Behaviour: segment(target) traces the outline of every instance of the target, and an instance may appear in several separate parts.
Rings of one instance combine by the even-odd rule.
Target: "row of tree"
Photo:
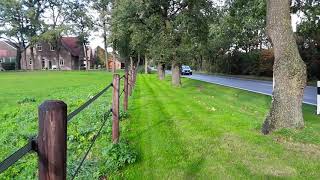
[[[315,0],[226,0],[222,5],[210,0],[118,0],[112,3],[112,32],[111,41],[122,57],[128,63],[131,56],[139,61],[142,55],[147,59],[152,59],[158,66],[159,79],[164,79],[165,71],[165,66],[171,66],[172,74],[172,84],[180,87],[180,66],[185,63],[200,66],[206,61],[210,62],[209,65],[215,64],[219,58],[237,52],[249,53],[253,51],[272,48],[274,52],[274,64],[273,68],[274,84],[272,107],[261,131],[266,134],[276,129],[290,127],[303,127],[302,102],[307,73],[305,64],[301,58],[299,53],[295,35],[292,30],[291,21],[291,13],[299,13],[302,18],[298,33],[304,37],[303,47],[315,46],[319,47],[319,1]],[[222,63],[230,66],[229,59]]]
[[[110,0],[98,0],[93,2],[86,0],[7,0],[5,1],[0,1],[0,38],[8,40],[16,43],[17,55],[16,69],[20,69],[21,54],[26,55],[26,50],[29,46],[30,48],[31,57],[34,62],[34,46],[37,42],[41,41],[50,43],[56,50],[58,62],[61,48],[61,37],[65,35],[75,35],[79,37],[79,44],[85,47],[88,43],[88,39],[92,31],[100,31],[102,32],[101,36],[105,38],[105,49],[107,49],[107,35],[108,23],[110,15]],[[84,50],[84,55],[86,58],[86,51]]]

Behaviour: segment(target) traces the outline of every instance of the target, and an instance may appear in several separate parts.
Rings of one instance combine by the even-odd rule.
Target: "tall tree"
[[[0,26],[1,24],[0,37],[3,39],[5,39],[16,43],[17,52],[16,63],[16,69],[21,69],[21,56],[22,52],[24,55],[25,60],[26,58],[26,50],[28,42],[27,38],[28,32],[28,21],[27,12],[25,8],[23,8],[23,2],[18,0],[8,0],[6,1],[0,1]],[[27,64],[24,64],[25,68],[27,68]]]
[[[104,43],[105,55],[105,61],[106,69],[109,70],[108,63],[108,51],[107,53],[108,45],[108,34],[110,26],[109,27],[110,21],[111,6],[112,0],[98,0],[93,2],[93,9],[94,9],[98,12],[99,16],[95,24],[98,28],[102,30],[103,34],[102,33]]]
[[[87,46],[89,42],[88,40],[90,32],[92,31],[93,27],[93,20],[92,16],[89,15],[89,10],[88,1],[82,1],[74,0],[71,4],[70,9],[71,7],[71,18],[70,18],[74,28],[73,29],[73,33],[77,34],[79,39],[79,43],[81,46],[83,50],[80,52],[83,52],[83,56],[81,53],[81,58],[79,59],[85,62],[86,62],[86,67],[87,71],[89,68],[89,64],[88,60],[89,58],[87,53],[88,49]],[[80,68],[80,64],[79,64],[79,70]]]
[[[69,29],[68,22],[69,22],[71,17],[70,6],[70,2],[65,0],[47,0],[47,9],[46,7],[45,12],[46,16],[42,18],[47,21],[49,21],[49,23],[45,24],[45,29],[44,33],[39,36],[38,41],[43,41],[47,42],[55,49],[56,55],[56,64],[58,65],[58,69],[60,69],[60,53],[62,45],[61,42],[62,34],[66,33]]]
[[[290,8],[290,0],[267,0],[267,30],[274,46],[275,61],[274,64],[274,85],[272,105],[269,113],[263,125],[262,130],[263,134],[267,134],[275,130],[282,128],[300,128],[304,127],[304,123],[302,109],[302,105],[304,90],[306,83],[306,66],[300,56],[294,35],[291,25]]]
[[[43,27],[44,23],[41,19],[41,17],[47,7],[46,4],[47,0],[23,0],[23,6],[26,10],[27,15],[25,16],[29,19],[27,19],[27,36],[30,48],[31,59],[32,63],[31,69],[33,70],[35,65],[35,61],[34,46],[37,43],[39,35],[44,32],[43,31]]]

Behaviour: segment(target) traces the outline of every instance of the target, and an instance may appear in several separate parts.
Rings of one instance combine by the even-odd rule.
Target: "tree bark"
[[[34,49],[32,45],[30,47],[31,61],[32,61],[31,70],[34,70],[35,64],[35,60]]]
[[[15,68],[16,70],[20,70],[21,68],[21,58],[22,58],[21,54],[22,52],[20,47],[17,47],[17,51],[16,60]]]
[[[116,62],[115,53],[114,50],[112,54],[113,56],[113,63],[112,72],[115,73],[116,73]]]
[[[148,74],[148,62],[147,55],[145,55],[145,74]]]
[[[172,63],[172,85],[175,86],[181,86],[181,81],[180,68],[180,64],[174,61]]]
[[[302,128],[304,125],[303,115],[302,110],[303,94],[306,83],[306,66],[302,59],[301,59],[291,26],[291,21],[289,7],[290,9],[289,0],[267,0],[267,27],[268,33],[274,45],[275,62],[274,63],[274,86],[272,103],[270,111],[262,127],[262,133],[267,134],[271,133],[273,131],[283,128]]]
[[[56,52],[56,57],[58,70],[62,69],[61,68],[60,63],[60,49],[61,48],[57,47]]]
[[[159,81],[160,80],[164,80],[165,78],[165,65],[162,63],[158,63],[158,68],[157,66],[158,72]]]
[[[103,26],[105,27],[103,29],[104,33],[103,31],[104,41],[105,55],[105,60],[106,70],[109,71],[110,71],[109,69],[108,60],[108,56],[107,47],[108,49],[107,40],[107,35],[106,24],[104,20],[103,24],[104,22]]]
[[[27,49],[25,47],[23,53],[24,51],[24,59],[25,63],[24,61],[25,69],[26,70],[28,70],[28,66],[27,55],[27,51],[26,53]]]

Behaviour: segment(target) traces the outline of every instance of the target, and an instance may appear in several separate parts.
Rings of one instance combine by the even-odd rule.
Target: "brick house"
[[[85,62],[84,51],[84,46],[80,45],[77,37],[61,37],[61,46],[59,54],[59,62],[57,62],[57,50],[47,42],[40,42],[35,45],[34,50],[34,55],[35,59],[33,63],[31,56],[30,48],[27,48],[26,55],[26,60],[22,53],[21,64],[21,68],[27,70],[55,69],[57,69],[60,67],[61,70],[78,70],[86,68]],[[92,60],[90,55],[88,61]],[[88,50],[88,47],[85,48]]]
[[[124,65],[125,67],[124,63],[121,62],[116,56],[110,55],[108,57],[108,67],[109,69],[113,69],[114,64],[115,62],[115,68],[116,70],[123,69],[124,69]]]
[[[13,64],[13,68],[16,61],[17,51],[16,45],[14,43],[7,41],[0,41],[0,66],[5,66],[5,64]]]

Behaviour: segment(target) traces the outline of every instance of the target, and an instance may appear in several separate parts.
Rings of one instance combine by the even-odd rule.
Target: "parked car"
[[[190,67],[188,66],[183,65],[181,68],[181,75],[192,75],[192,71]]]

